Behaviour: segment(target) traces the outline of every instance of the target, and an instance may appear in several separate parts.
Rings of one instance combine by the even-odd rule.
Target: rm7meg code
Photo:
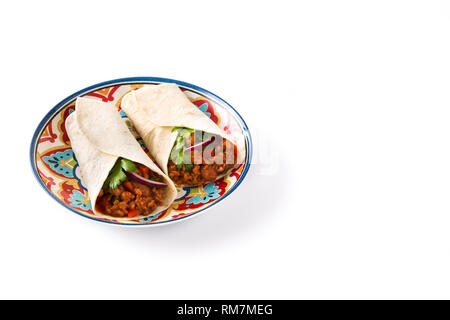
[[[272,313],[272,305],[222,305],[221,308],[221,314],[224,315],[271,315]]]

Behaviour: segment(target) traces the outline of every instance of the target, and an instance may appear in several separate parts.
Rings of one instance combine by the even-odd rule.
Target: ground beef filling
[[[102,188],[96,202],[96,210],[107,215],[115,217],[134,217],[140,215],[146,216],[150,214],[155,208],[163,203],[163,200],[166,193],[166,188],[156,187],[150,187],[129,179],[127,178],[123,183],[114,190],[110,188],[105,192]],[[151,179],[157,181],[162,181],[161,177],[150,171],[147,167],[137,164],[137,169],[136,173],[147,179]]]
[[[177,186],[194,186],[201,185],[207,182],[214,181],[219,176],[235,166],[237,157],[237,147],[223,138],[221,148],[219,148],[217,144],[210,146],[211,151],[206,153],[201,150],[196,150],[191,153],[191,160],[192,166],[187,166],[185,165],[180,168],[170,159],[168,163],[168,175]],[[191,145],[194,145],[194,133],[191,136]],[[200,159],[201,159],[201,163],[195,163]]]

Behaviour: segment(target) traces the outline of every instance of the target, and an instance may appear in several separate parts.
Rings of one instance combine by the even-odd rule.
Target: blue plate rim
[[[174,223],[184,219],[193,217],[217,204],[226,198],[237,189],[244,179],[248,172],[251,164],[253,148],[252,139],[248,126],[240,114],[227,102],[215,94],[207,90],[195,85],[186,82],[168,78],[156,77],[125,77],[102,82],[89,86],[74,93],[65,98],[55,105],[44,117],[38,125],[33,135],[30,146],[30,160],[31,168],[35,177],[38,181],[40,185],[53,199],[64,207],[77,214],[85,218],[108,224],[135,227],[146,227],[158,225]],[[123,84],[150,83],[148,82],[173,83],[197,91],[207,96],[211,96],[219,102],[230,108],[236,117],[241,123],[246,143],[246,163],[241,174],[239,179],[227,193],[222,197],[213,202],[210,206],[194,212],[188,215],[167,221],[162,221],[143,223],[129,223],[109,221],[82,214],[61,201],[57,198],[49,191],[40,177],[36,165],[36,150],[38,137],[40,136],[43,128],[58,110],[77,97],[95,89],[116,84]]]

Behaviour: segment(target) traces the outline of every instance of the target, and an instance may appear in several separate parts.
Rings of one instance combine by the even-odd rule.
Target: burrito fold
[[[75,111],[70,114],[66,121],[66,127],[72,147],[80,167],[82,183],[87,187],[93,211],[99,215],[111,216],[122,219],[137,219],[155,214],[169,207],[176,197],[177,192],[173,183],[150,158],[144,151],[121,118],[114,105],[89,98],[79,97],[76,101]]]
[[[176,84],[170,83],[163,84],[145,86],[137,90],[133,90],[123,97],[121,106],[143,139],[153,157],[163,171],[174,181],[176,186],[192,186],[215,180],[224,175],[232,167],[243,161],[243,149],[238,147],[234,139],[220,128],[196,106],[192,103]],[[204,161],[201,163],[180,167],[173,156],[174,151],[181,153],[194,144],[194,132],[203,135],[202,142],[211,137],[215,138],[215,147],[221,147],[219,140],[223,141],[223,150],[219,151],[225,154],[225,142],[233,147],[234,158],[231,164],[225,166],[208,164]],[[175,150],[181,136],[186,140],[186,147]],[[186,129],[192,134],[191,140],[187,133],[181,130]],[[231,152],[230,146],[227,152]],[[205,152],[204,148],[200,151]]]

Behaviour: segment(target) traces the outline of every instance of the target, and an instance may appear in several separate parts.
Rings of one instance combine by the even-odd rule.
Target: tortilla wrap
[[[111,217],[95,210],[95,204],[99,193],[110,171],[119,157],[127,159],[143,165],[161,176],[167,185],[166,197],[163,205],[156,208],[149,216],[157,213],[169,207],[176,197],[177,192],[173,183],[158,167],[143,150],[124,122],[113,104],[105,103],[94,99],[81,97],[76,100],[76,110],[69,115],[65,122],[68,135],[81,170],[81,180],[88,190],[92,209],[96,214],[111,218]],[[141,215],[131,218],[114,218],[127,220],[145,217]]]
[[[237,146],[237,163],[243,162],[243,155],[242,146],[237,145],[234,139],[220,128],[196,106],[192,103],[176,84],[170,83],[145,86],[137,90],[134,90],[125,95],[122,100],[121,106],[143,139],[155,160],[166,174],[168,174],[168,161],[178,133],[171,130],[175,127],[185,127],[196,130],[214,134],[226,139]]]

